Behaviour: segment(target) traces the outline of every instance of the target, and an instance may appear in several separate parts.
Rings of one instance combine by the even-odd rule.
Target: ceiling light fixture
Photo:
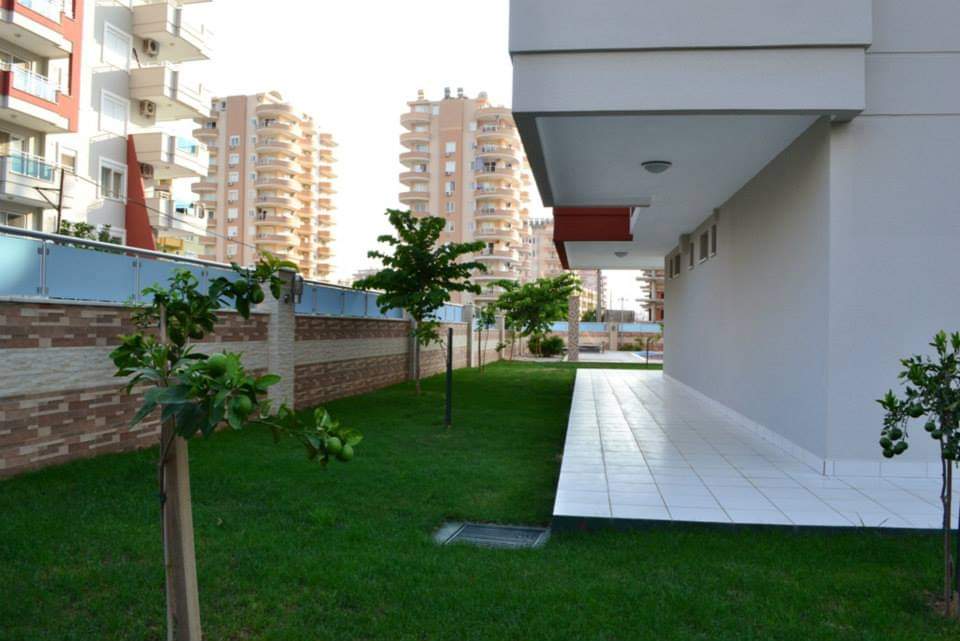
[[[625,251],[617,251],[613,254],[618,258],[623,258],[627,256],[629,252]]]
[[[653,174],[662,174],[672,167],[672,162],[661,160],[645,161],[641,165],[644,169]]]

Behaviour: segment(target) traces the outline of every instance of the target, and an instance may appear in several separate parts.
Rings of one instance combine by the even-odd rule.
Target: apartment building
[[[661,269],[644,270],[636,280],[641,286],[642,296],[637,300],[646,311],[648,321],[659,322],[664,322],[665,271]]]
[[[930,351],[928,343],[937,331],[956,329],[960,311],[956,290],[957,204],[960,200],[960,84],[960,3],[947,1],[813,0],[792,3],[746,0],[719,9],[715,0],[612,0],[601,11],[576,0],[512,0],[510,46],[514,75],[513,111],[545,205],[554,207],[555,239],[565,267],[665,270],[665,374],[743,417],[754,429],[824,472],[850,475],[940,476],[939,451],[933,439],[913,439],[905,456],[884,460],[876,441],[883,422],[883,410],[874,400],[899,386],[900,358]]]
[[[210,116],[199,120],[194,135],[206,143],[211,155],[209,175],[192,186],[208,215],[207,222],[210,233],[205,239],[204,258],[222,262],[254,263],[261,252],[267,252],[298,264],[303,277],[316,280],[329,280],[332,272],[333,208],[333,149],[336,145],[330,134],[319,132],[313,118],[297,110],[276,91],[250,95],[240,95],[213,99]]]
[[[0,109],[0,189],[4,197],[0,223],[54,232],[60,219],[111,227],[112,234],[127,243],[150,248],[160,246],[179,253],[196,253],[205,230],[202,214],[187,201],[179,202],[173,196],[175,181],[206,175],[207,153],[202,143],[177,134],[176,122],[207,114],[209,97],[189,68],[189,63],[210,58],[209,33],[204,26],[191,21],[189,3],[172,0],[135,0],[131,2],[96,3],[85,0],[11,0],[4,11],[0,42],[3,103]]]
[[[477,296],[456,296],[456,302],[468,302],[471,298],[482,304],[496,299],[499,293],[490,283],[499,280],[520,281],[528,266],[525,220],[528,216],[528,186],[530,179],[523,150],[510,109],[490,103],[486,94],[482,92],[475,98],[467,98],[460,88],[453,97],[448,87],[442,100],[430,101],[421,90],[399,121],[406,130],[399,139],[406,150],[399,156],[404,168],[399,177],[404,188],[399,197],[400,202],[418,214],[442,217],[447,221],[440,242],[462,242],[483,241],[487,247],[473,258],[487,266],[487,272],[476,275],[475,280],[486,288]]]

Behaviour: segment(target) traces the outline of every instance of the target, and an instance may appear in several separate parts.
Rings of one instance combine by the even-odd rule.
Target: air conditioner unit
[[[143,48],[146,55],[150,57],[158,57],[160,50],[160,43],[152,38],[145,38],[143,41]]]
[[[154,169],[153,165],[142,163],[141,162],[140,167],[141,176],[146,179],[150,179],[154,177]]]
[[[157,110],[157,104],[152,101],[148,100],[140,100],[140,114],[145,117],[152,118],[156,116]]]

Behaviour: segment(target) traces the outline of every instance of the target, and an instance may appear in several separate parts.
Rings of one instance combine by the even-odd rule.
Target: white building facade
[[[877,444],[883,413],[874,400],[898,384],[899,358],[924,351],[936,330],[958,330],[960,318],[955,254],[960,228],[960,4],[950,0],[742,1],[733,6],[708,0],[678,0],[668,3],[628,0],[605,3],[603,11],[571,0],[512,0],[511,43],[515,77],[514,115],[545,204],[556,206],[556,243],[567,268],[665,269],[665,374],[750,420],[761,432],[827,473],[938,476],[936,444],[918,428],[907,454],[887,462]]]

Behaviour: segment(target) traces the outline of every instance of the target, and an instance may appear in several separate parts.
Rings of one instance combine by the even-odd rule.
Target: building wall
[[[880,450],[876,444],[883,415],[874,400],[891,388],[898,390],[899,359],[914,353],[931,353],[928,344],[937,330],[960,330],[960,300],[954,294],[957,282],[956,246],[960,233],[960,96],[960,4],[947,0],[927,0],[917,3],[874,0],[874,45],[867,53],[867,111],[850,123],[834,127],[830,162],[834,178],[831,187],[829,341],[829,422],[828,459],[855,462],[858,469],[874,471]],[[920,470],[925,461],[936,460],[936,445],[917,425],[907,453],[893,462]]]
[[[665,282],[666,321],[664,331],[665,373],[783,436],[821,458],[827,453],[827,352],[828,256],[830,189],[830,124],[821,120],[719,209],[717,255],[688,269],[689,248],[683,247],[680,275]]]

